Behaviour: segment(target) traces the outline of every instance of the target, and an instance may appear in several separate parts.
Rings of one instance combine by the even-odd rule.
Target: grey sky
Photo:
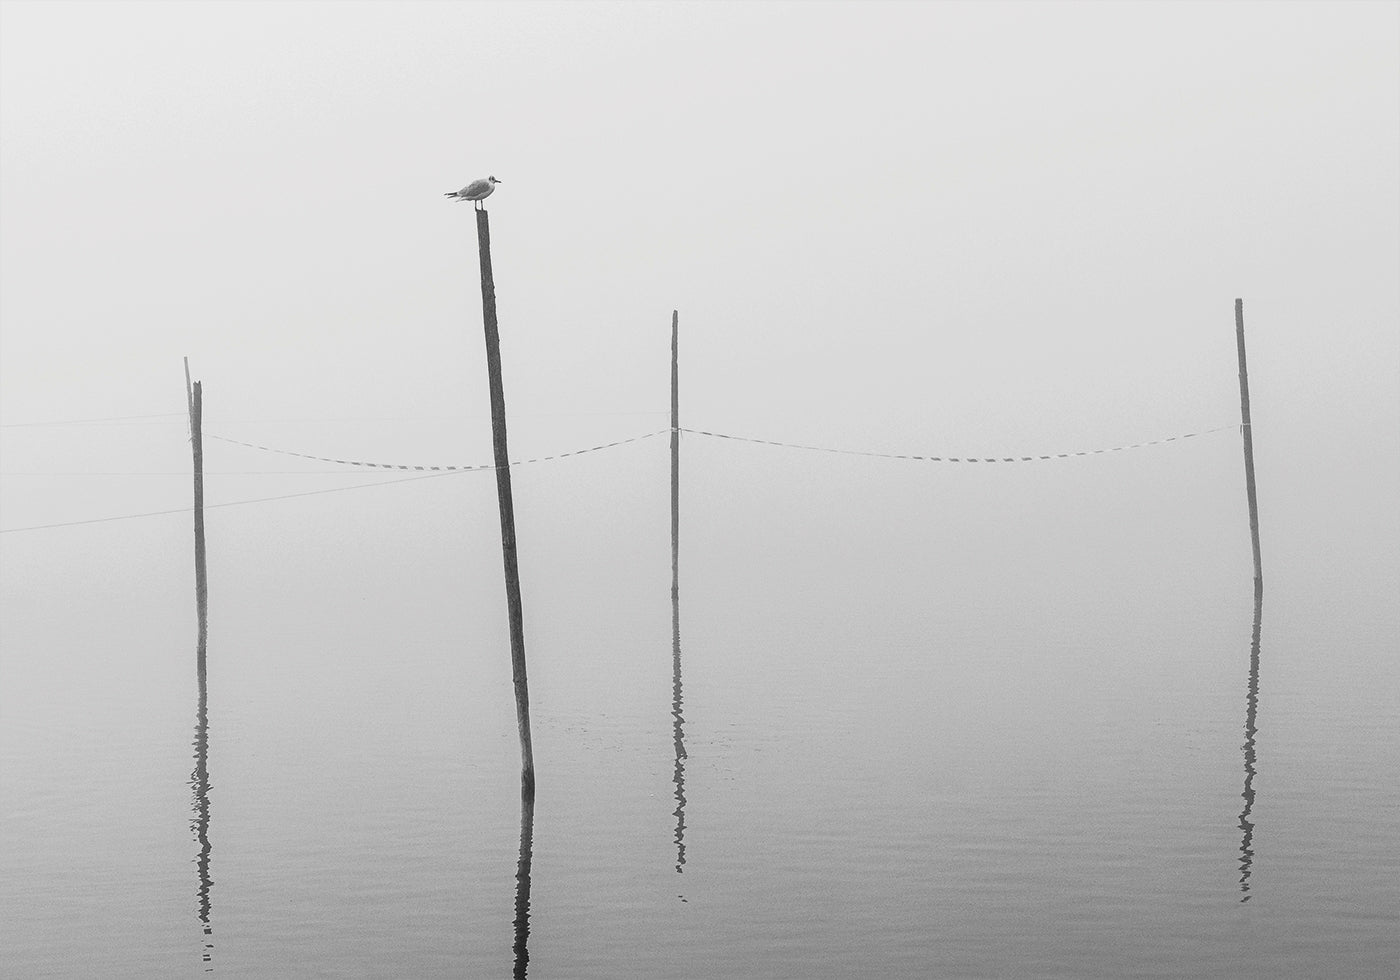
[[[1373,438],[1385,449],[1365,480],[1376,494],[1396,489],[1400,361],[1400,8],[1395,4],[35,4],[5,2],[0,26],[1,408],[5,423],[181,411],[183,354],[206,382],[211,420],[466,415],[486,412],[472,218],[441,195],[489,172],[504,182],[490,201],[508,403],[521,451],[568,449],[580,438],[633,435],[666,422],[597,415],[553,426],[524,420],[544,413],[665,412],[670,309],[681,309],[687,422],[768,437],[920,452],[1085,448],[1228,422],[1237,417],[1231,301],[1246,298],[1264,494],[1274,474],[1350,461]],[[5,469],[47,467],[46,450],[9,428]],[[432,456],[458,462],[486,447],[484,426]],[[30,523],[23,487],[7,486],[5,526]],[[313,453],[318,430],[282,431]],[[329,451],[360,450],[342,431]],[[389,436],[362,452],[393,451]]]

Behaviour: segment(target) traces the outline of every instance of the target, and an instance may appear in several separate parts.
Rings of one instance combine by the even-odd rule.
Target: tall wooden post
[[[671,533],[672,537],[673,605],[678,601],[679,498],[679,442],[680,436],[679,421],[678,380],[678,311],[673,311],[672,325],[671,394]]]
[[[200,881],[197,912],[206,938],[202,958],[205,965],[212,962],[211,892],[213,883],[210,874],[211,845],[209,835],[210,816],[208,759],[207,618],[207,574],[203,498],[202,412],[202,383],[191,381],[187,356],[184,363],[193,463],[193,496],[196,598],[198,629],[196,656],[198,695],[194,745],[196,750],[195,768],[191,775],[196,817],[193,828],[200,845],[200,852],[196,862]]]
[[[1252,436],[1242,299],[1236,298],[1235,308],[1244,456],[1249,516],[1254,566],[1255,598],[1262,597],[1262,573]]]
[[[207,639],[207,576],[204,515],[203,463],[202,444],[202,382],[194,382],[190,394],[190,426],[193,461],[193,492],[195,573],[198,628],[198,670],[202,673],[206,667],[204,661]]]
[[[495,468],[497,483],[511,647],[513,680],[522,757],[522,793],[533,798],[535,783],[523,627],[523,618],[507,438],[506,420],[494,286],[490,252],[489,220],[486,209],[478,209],[476,213],[479,247],[482,300],[489,381]]]

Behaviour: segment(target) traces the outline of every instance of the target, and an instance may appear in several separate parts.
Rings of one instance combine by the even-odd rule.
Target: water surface
[[[461,977],[1391,977],[1400,958],[1400,673],[1395,602],[1380,599],[1392,565],[1319,562],[1314,531],[1284,517],[1261,472],[1267,593],[1256,620],[1237,443],[1227,437],[1205,446],[1010,470],[950,469],[685,440],[678,620],[673,620],[667,450],[658,439],[515,475],[539,789],[533,808],[521,803],[493,485],[488,473],[208,513],[211,619],[206,676],[197,671],[189,519],[179,516],[5,536],[0,681],[0,908],[6,976]]]

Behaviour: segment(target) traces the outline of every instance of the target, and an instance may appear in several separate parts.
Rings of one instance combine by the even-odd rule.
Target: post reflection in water
[[[191,828],[201,848],[196,861],[199,880],[197,914],[202,925],[204,937],[202,957],[206,972],[212,972],[212,906],[211,895],[213,883],[210,872],[212,846],[210,838],[210,782],[208,764],[208,700],[205,639],[202,630],[197,652],[198,698],[194,741],[195,755],[195,767],[190,778],[193,794]]]
[[[527,976],[529,956],[528,952],[529,918],[534,809],[535,802],[533,793],[522,781],[520,847],[516,879],[517,883],[515,906],[514,977],[521,980]]]
[[[686,799],[684,789],[686,751],[684,741],[684,718],[682,713],[683,699],[679,621],[678,591],[673,590],[673,700],[672,707],[675,762],[673,777],[677,807],[674,813],[676,824],[674,837],[677,851],[675,868],[677,873],[683,873],[685,862],[685,845],[684,840]]]
[[[1239,826],[1242,832],[1242,842],[1240,848],[1240,874],[1241,904],[1250,900],[1250,880],[1254,853],[1252,843],[1254,824],[1250,818],[1255,799],[1253,780],[1256,773],[1256,755],[1255,748],[1259,683],[1261,623],[1262,615],[1262,593],[1256,589],[1245,729],[1245,741],[1243,745],[1245,778],[1242,796],[1245,804],[1239,818]]]
[[[679,489],[680,433],[678,382],[678,312],[673,310],[672,326],[671,407],[671,434],[670,447],[671,469],[670,501],[671,505],[673,650],[673,697],[672,706],[675,764],[673,773],[676,826],[674,836],[677,853],[675,869],[678,874],[684,873],[685,847],[684,841],[685,821],[684,763],[687,756],[684,743],[683,699],[679,613],[679,546],[680,496]]]

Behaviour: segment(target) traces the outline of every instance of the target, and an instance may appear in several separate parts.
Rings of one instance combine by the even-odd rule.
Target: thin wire
[[[39,471],[7,472],[0,472],[0,478],[21,477],[75,477],[178,476],[187,478],[191,475],[189,469],[179,471],[106,471],[84,472],[43,472]],[[251,476],[294,475],[328,475],[351,476],[358,475],[353,471],[325,469],[321,470],[267,470],[221,471],[205,470],[205,476],[247,475]]]
[[[218,503],[206,505],[206,509],[237,506],[366,488],[434,478],[457,474],[450,472],[440,472],[409,477],[405,477],[343,487],[329,488],[265,497]],[[193,507],[175,509],[32,526],[0,529],[0,533],[10,533],[134,519],[175,514],[192,513]]]
[[[206,509],[266,502],[402,483],[467,472],[483,472],[496,469],[495,465],[484,464],[470,467],[437,467],[436,471],[413,476],[333,488],[328,488],[206,505]],[[23,527],[0,529],[0,533],[11,533],[175,514],[192,512],[193,507],[168,510]],[[549,461],[596,451],[646,439],[670,431],[669,429],[602,445],[555,455],[510,462],[510,466]]]
[[[120,422],[131,422],[131,420],[143,420],[184,416],[184,413],[158,413],[147,415],[138,415],[90,419],[60,420],[18,423],[0,423],[0,428],[9,428],[93,424],[102,424]]]
[[[782,442],[679,427],[676,431],[717,438],[812,451],[870,457],[958,463],[1001,462],[1023,462],[1067,458],[1116,452],[1158,445],[1233,429],[1244,429],[1240,423],[1138,443],[1103,449],[1019,457],[939,457],[840,449]],[[265,451],[348,465],[400,469],[432,470],[420,475],[334,488],[329,488],[207,505],[208,509],[266,502],[402,483],[465,472],[481,472],[497,469],[494,465],[432,467],[343,461],[269,448],[211,435],[215,439]],[[23,527],[0,529],[0,533],[11,533],[192,512],[193,507]],[[557,460],[643,440],[671,432],[667,429],[601,445],[554,455],[510,462],[510,466]]]
[[[46,529],[108,522],[191,512],[192,508],[177,509],[115,516],[49,524],[0,529],[0,534],[7,533],[14,533]]]
[[[292,424],[350,422],[451,422],[489,418],[485,413],[459,415],[415,416],[335,417],[278,418],[248,419],[206,419],[214,424]],[[175,424],[174,419],[186,419],[186,413],[155,413],[157,414],[84,419],[60,420],[14,423],[0,423],[0,428],[43,427],[70,425],[125,424]],[[663,416],[669,414],[664,411],[601,411],[595,412],[513,413],[512,418],[568,418],[646,416]],[[161,422],[145,421],[154,419],[169,419]]]
[[[207,421],[213,424],[289,424],[335,422],[389,422],[400,421],[423,422],[454,422],[490,418],[487,413],[469,413],[465,414],[422,416],[329,417],[242,419],[211,418]],[[669,413],[665,411],[601,411],[597,412],[579,412],[511,413],[512,419],[533,418],[572,418],[638,416],[664,416]]]

